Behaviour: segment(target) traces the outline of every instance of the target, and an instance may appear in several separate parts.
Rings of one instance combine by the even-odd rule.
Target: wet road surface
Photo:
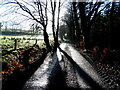
[[[64,43],[59,46],[61,47],[57,49],[57,53],[51,54],[53,55],[49,54],[47,57],[44,61],[44,62],[36,71],[29,79],[25,84],[23,88],[23,90],[43,90],[57,90],[61,88],[61,89],[65,88],[80,89],[84,89],[88,88],[96,90],[100,89],[100,90],[107,87],[107,86],[103,81],[103,80],[96,71],[94,67],[81,55],[78,51],[69,44],[65,43]]]
[[[69,44],[64,43],[59,47],[61,47],[63,51],[62,52],[66,57],[67,55],[67,60],[70,61],[74,68],[75,74],[77,78],[77,81],[79,85],[79,88],[90,88],[95,89],[102,88],[100,89],[104,88],[108,87],[107,86],[104,82],[103,80],[96,71],[94,67],[81,55],[78,51]]]

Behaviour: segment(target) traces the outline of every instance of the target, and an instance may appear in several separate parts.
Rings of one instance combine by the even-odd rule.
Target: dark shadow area
[[[65,89],[65,78],[63,74],[62,70],[59,64],[58,58],[56,53],[52,53],[56,55],[52,55],[54,56],[52,57],[52,59],[57,59],[57,63],[56,61],[55,65],[52,70],[51,74],[49,78],[49,82],[48,89],[46,90],[61,90]],[[54,62],[56,60],[51,60]],[[55,57],[57,58],[53,58],[54,57]],[[50,65],[49,67],[51,67]]]
[[[75,61],[74,63],[74,60],[64,51],[60,48],[59,47],[60,50],[67,58],[71,63],[73,66],[74,67],[75,67],[78,72],[78,74],[79,74],[81,78],[83,78],[86,83],[90,86],[92,90],[101,90],[105,89],[101,86],[88,75],[84,70],[80,68],[78,64],[77,65]],[[72,88],[72,90],[73,90],[73,89]]]
[[[23,87],[26,82],[31,76],[32,74],[33,76],[33,74],[43,62],[46,56],[46,54],[43,54],[41,58],[37,61],[29,65],[28,69],[26,69],[26,70],[22,72],[18,70],[14,70],[14,74],[10,76],[6,82],[2,82],[2,90],[22,90]]]
[[[45,90],[81,90],[81,88],[78,88],[70,87],[66,85],[66,75],[64,71],[62,69],[60,65],[58,59],[55,65],[52,70],[51,74],[49,78],[49,84],[47,89]],[[52,55],[53,58],[51,59],[54,59],[55,56],[57,60],[58,58],[57,54],[54,53],[56,53],[55,51]],[[51,60],[54,62],[56,60]],[[49,67],[51,67],[50,65]],[[62,58],[63,60],[63,57]]]

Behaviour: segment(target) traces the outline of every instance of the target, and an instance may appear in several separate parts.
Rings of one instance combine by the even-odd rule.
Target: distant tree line
[[[1,29],[1,34],[4,35],[37,35],[42,33],[40,32],[34,32],[30,30],[26,30],[16,29],[12,29],[6,28],[8,29]]]

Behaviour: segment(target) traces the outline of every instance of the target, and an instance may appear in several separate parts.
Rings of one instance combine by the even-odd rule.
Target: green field
[[[44,45],[43,37],[39,35],[40,36],[21,35],[23,36],[9,36],[1,35],[0,38],[0,47],[1,45],[0,50],[1,48],[0,53],[0,62],[2,62],[2,72],[1,71],[0,73],[2,73],[3,76],[3,80],[7,80],[5,79],[9,77],[8,76],[13,74],[14,70],[24,71],[22,70],[27,69],[24,66],[24,59],[19,59],[22,58],[24,55],[24,51],[25,53],[28,49],[32,48],[33,45],[36,44],[36,46],[34,46],[32,50],[29,53],[29,58],[28,62],[31,63],[35,62],[40,59],[40,58],[42,54],[42,48],[45,48],[45,43]],[[32,54],[33,53],[35,54]]]
[[[34,43],[35,45],[35,43],[37,39],[37,44],[41,46],[44,46],[41,44],[44,44],[43,39],[39,39],[34,37],[26,36],[22,37],[24,36],[0,36],[0,42],[2,51],[3,50],[10,50],[14,49],[15,45],[15,39],[17,42],[16,47],[18,48],[16,49],[22,48],[29,47],[27,46],[32,46]]]

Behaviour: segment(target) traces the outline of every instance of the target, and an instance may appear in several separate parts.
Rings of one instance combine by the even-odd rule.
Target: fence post
[[[37,44],[37,40],[36,38],[35,45]]]
[[[18,49],[17,48],[17,39],[14,39],[14,50]]]

